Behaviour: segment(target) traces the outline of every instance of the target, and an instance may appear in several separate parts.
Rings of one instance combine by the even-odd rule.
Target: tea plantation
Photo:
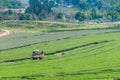
[[[117,29],[100,29],[94,30],[96,29],[90,30],[85,30],[71,31],[48,33],[44,34],[34,33],[18,33],[12,34],[8,36],[2,37],[0,37],[0,80],[119,80],[120,78],[120,30],[119,28]],[[37,49],[42,50],[46,52],[46,55],[40,60],[33,60],[31,59],[32,51],[34,50]]]

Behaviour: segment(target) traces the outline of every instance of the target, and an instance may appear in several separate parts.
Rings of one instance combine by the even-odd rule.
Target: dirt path
[[[5,30],[1,32],[0,33],[0,37],[10,35],[10,31],[9,30]]]

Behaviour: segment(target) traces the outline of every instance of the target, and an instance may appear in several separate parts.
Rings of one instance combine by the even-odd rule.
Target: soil
[[[5,30],[0,32],[0,37],[10,35],[10,31],[9,30]]]

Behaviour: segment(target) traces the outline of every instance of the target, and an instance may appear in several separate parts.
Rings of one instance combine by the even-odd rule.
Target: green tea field
[[[47,23],[47,25],[43,22],[40,25],[38,21],[35,24],[41,27],[35,27],[31,29],[26,29],[25,25],[21,24],[22,27],[8,27],[9,22],[2,23],[1,21],[2,28],[1,26],[0,30],[5,29],[9,30],[8,29],[12,32],[11,34],[6,36],[0,37],[0,80],[120,80],[120,25],[107,24],[103,25],[91,25],[92,27],[91,29],[90,26],[86,25],[85,24],[84,27],[80,27],[84,25],[74,24],[73,24],[69,27],[68,23],[64,24],[58,23],[52,23],[52,26],[61,25],[67,26],[65,27],[58,27],[54,28],[44,27],[45,28],[45,32],[39,30],[44,29],[39,25],[45,26],[50,25],[51,25],[51,23]],[[38,60],[32,60],[31,55],[32,57],[32,51],[37,49],[46,52],[46,54],[42,59]],[[22,22],[18,22],[19,24]],[[102,28],[100,27],[103,26]]]

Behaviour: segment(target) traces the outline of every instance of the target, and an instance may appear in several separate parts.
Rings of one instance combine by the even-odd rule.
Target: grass
[[[74,37],[83,37],[88,35],[95,34],[110,32],[116,32],[120,30],[118,29],[119,30],[115,29],[109,29],[105,30],[88,30],[72,31],[61,32],[51,33],[46,34],[34,33],[18,33],[14,34],[4,37],[0,38],[0,44],[1,42],[0,49],[1,51],[4,50],[16,48],[27,46],[40,43],[45,42],[53,41],[63,39]]]
[[[119,70],[120,70],[119,60],[120,56],[119,54],[120,50],[119,51],[120,45],[120,39],[119,37],[120,33],[118,32],[110,32],[112,33],[97,34],[81,37],[72,38],[68,39],[61,40],[48,42],[42,43],[37,44],[21,48],[10,50],[0,52],[0,61],[20,59],[28,57],[32,56],[31,55],[32,50],[37,49],[43,50],[47,52],[48,55],[41,60],[40,61],[38,60],[34,61],[29,59],[25,60],[20,60],[13,62],[5,62],[0,64],[0,73],[1,79],[5,80],[7,79],[16,80],[22,80],[26,79],[31,80],[37,79],[48,80],[61,80],[61,79],[65,80],[67,79],[74,80],[84,79],[82,80],[104,79],[112,79],[114,78],[119,79],[120,74]],[[56,54],[60,54],[58,53],[53,53],[57,51],[61,51],[62,55],[53,55]],[[68,51],[64,51],[65,49],[69,49]],[[71,48],[73,47],[77,47],[76,48],[72,49]],[[85,45],[88,44],[90,45]],[[75,46],[80,46],[78,47]]]
[[[119,31],[120,26],[116,24],[117,25],[109,24],[93,24],[95,25],[68,23],[64,22],[44,21],[1,21],[0,24],[0,29],[7,29],[12,30],[13,34],[8,36],[2,37],[0,39],[0,80],[69,80],[119,80],[120,78],[120,67],[119,63],[120,54],[119,56],[120,50],[120,29]],[[41,60],[33,60],[31,59],[32,51],[34,50],[37,49],[45,51],[48,54]]]
[[[77,31],[81,30],[96,29],[103,29],[107,28],[111,29],[110,28],[114,29],[116,28],[115,25],[117,26],[118,25],[117,29],[118,27],[119,29],[119,24],[105,23],[107,24],[86,24],[88,23],[84,24],[72,23],[65,22],[49,21],[14,21],[10,20],[8,21],[1,21],[0,24],[0,28],[7,29],[11,30],[16,33],[17,32],[21,31],[22,32],[35,32],[44,33],[55,32],[70,31]]]

